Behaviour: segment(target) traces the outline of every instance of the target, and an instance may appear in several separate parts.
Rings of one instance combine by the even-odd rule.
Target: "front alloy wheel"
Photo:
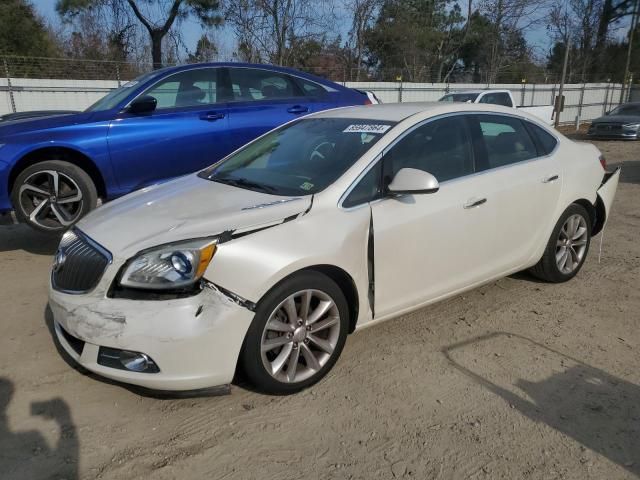
[[[283,394],[296,392],[320,380],[330,370],[337,360],[345,343],[349,322],[347,304],[343,293],[335,282],[325,275],[315,271],[306,271],[289,278],[275,287],[258,304],[253,322],[246,336],[241,357],[241,364],[250,381],[261,390],[268,393]]]
[[[34,229],[51,233],[60,233],[65,231],[96,206],[97,202],[97,195],[95,186],[87,173],[77,166],[67,162],[54,160],[42,162],[29,167],[19,174],[15,181],[12,193],[12,201],[18,218],[29,225]]]
[[[336,305],[329,295],[318,290],[305,290],[292,294],[277,306],[264,327],[261,344],[261,356],[264,367],[273,378],[281,382],[294,383],[306,380],[319,371],[331,357],[336,348],[340,335],[340,314]]]

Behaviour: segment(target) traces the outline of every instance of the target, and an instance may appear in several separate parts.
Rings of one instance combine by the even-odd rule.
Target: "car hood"
[[[111,252],[115,257],[128,258],[143,249],[172,242],[216,235],[230,231],[248,231],[270,225],[306,211],[311,206],[311,196],[299,197],[279,196],[256,192],[207,180],[192,174],[169,182],[145,188],[100,207],[78,223],[78,228]]]
[[[602,123],[623,124],[640,123],[640,116],[632,115],[611,115],[607,116],[603,116],[596,119],[592,121],[592,124]]]
[[[46,129],[64,127],[89,122],[93,115],[93,112],[83,112],[72,114],[63,114],[52,112],[52,115],[44,116],[40,115],[36,117],[21,118],[13,120],[2,121],[0,124],[0,138],[10,135],[35,131]]]

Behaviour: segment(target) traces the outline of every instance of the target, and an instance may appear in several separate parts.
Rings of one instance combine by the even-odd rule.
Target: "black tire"
[[[81,218],[96,207],[98,198],[96,187],[90,176],[81,168],[68,162],[59,160],[48,160],[30,166],[24,170],[17,176],[12,189],[11,196],[16,215],[19,220],[36,230],[52,234],[60,234],[67,230]],[[28,189],[22,190],[28,184],[47,192],[47,195]],[[54,192],[53,183],[54,173],[58,181],[58,191]],[[41,203],[46,203],[38,211],[33,220],[31,216]],[[75,202],[66,203],[69,199],[77,198],[77,191],[82,197]],[[58,204],[62,199],[66,202]],[[64,219],[60,220],[56,213]]]
[[[240,363],[248,380],[259,390],[265,393],[282,395],[295,393],[314,384],[323,378],[331,369],[339,357],[346,340],[349,324],[349,310],[344,294],[336,283],[329,277],[321,273],[313,271],[305,271],[288,278],[276,286],[264,296],[257,306],[254,319],[246,335],[240,357]],[[314,290],[328,295],[333,301],[339,313],[339,332],[334,350],[330,355],[325,364],[308,378],[290,383],[276,379],[267,370],[263,362],[261,347],[266,325],[270,317],[282,302],[292,295],[305,290]],[[305,368],[307,359],[298,361],[305,363],[301,368]],[[302,351],[298,354],[303,358]],[[300,342],[301,348],[305,346]]]
[[[587,256],[590,244],[592,231],[591,218],[587,211],[582,205],[576,204],[571,204],[563,213],[560,217],[554,228],[541,259],[530,271],[534,276],[544,281],[552,283],[559,283],[568,281],[576,275],[582,267]],[[567,273],[560,270],[556,260],[556,256],[561,230],[568,219],[574,215],[578,215],[582,217],[586,225],[586,245],[582,256],[577,264],[571,272]]]

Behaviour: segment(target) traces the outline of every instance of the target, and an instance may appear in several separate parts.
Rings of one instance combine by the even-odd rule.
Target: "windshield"
[[[381,138],[395,124],[391,122],[341,118],[309,118],[293,123],[271,132],[246,146],[225,160],[200,173],[201,176],[210,180],[252,190],[279,195],[305,195],[319,192],[335,181]]]
[[[640,116],[640,105],[636,104],[631,104],[629,105],[621,105],[614,109],[609,115],[635,115]]]
[[[159,73],[157,70],[143,75],[133,80],[110,92],[85,110],[85,112],[89,112],[109,110],[115,107],[132,92],[133,87],[148,80]]]
[[[477,98],[479,94],[477,93],[451,93],[453,94],[448,94],[442,97],[439,101],[446,102],[458,102],[473,103]]]

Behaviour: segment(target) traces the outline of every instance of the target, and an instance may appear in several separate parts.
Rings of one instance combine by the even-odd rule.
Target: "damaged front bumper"
[[[50,288],[49,303],[54,319],[56,335],[62,347],[72,358],[89,371],[114,380],[156,390],[175,391],[193,390],[229,384],[233,379],[240,350],[247,330],[253,318],[253,312],[213,286],[209,286],[197,295],[186,298],[166,300],[135,300],[107,298],[98,294],[72,295],[63,293]],[[144,371],[132,371],[121,362],[117,354],[124,350],[130,358],[135,352],[155,366]]]

